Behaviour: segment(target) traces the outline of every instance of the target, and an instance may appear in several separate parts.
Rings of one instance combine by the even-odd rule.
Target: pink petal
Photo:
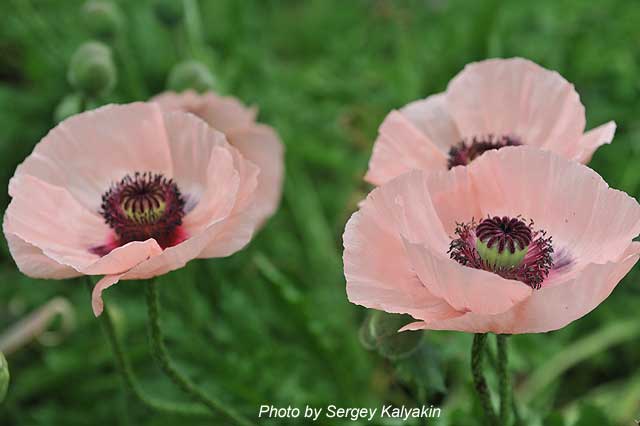
[[[640,256],[640,243],[635,242],[630,244],[624,254],[614,261],[603,264],[591,264],[586,267],[576,276],[567,281],[535,291],[528,299],[507,312],[497,315],[480,315],[472,313],[453,319],[431,321],[409,324],[405,329],[455,330],[476,333],[483,333],[487,332],[513,334],[547,332],[561,328],[589,313],[608,297],[621,279],[630,271]]]
[[[255,208],[258,210],[258,214],[265,219],[272,215],[278,207],[281,198],[284,172],[284,148],[277,134],[269,126],[257,125],[228,133],[228,137],[232,145],[239,150],[242,155],[260,168],[260,173],[258,177],[258,186],[256,190],[257,199]]]
[[[203,230],[210,224],[229,216],[239,192],[240,177],[235,165],[234,149],[228,144],[223,134],[213,129],[203,121],[193,115],[180,112],[165,113],[165,122],[172,159],[172,167],[174,171],[174,178],[185,200],[187,213],[183,221],[183,225],[188,235],[194,235]]]
[[[401,237],[409,241],[423,244],[435,250],[446,252],[449,246],[450,239],[442,226],[436,207],[429,195],[427,184],[427,172],[413,171],[405,174],[372,191],[360,208],[369,203],[378,212],[393,220],[393,232],[397,233],[399,238]]]
[[[257,193],[258,181],[260,170],[256,165],[243,157],[237,150],[232,148],[231,152],[234,159],[234,164],[240,179],[240,183],[233,208],[225,220],[212,225],[207,232],[211,235],[208,244],[198,258],[222,257],[230,255],[243,248],[249,242],[257,228],[263,222],[264,217],[257,205],[259,198]]]
[[[443,300],[434,296],[418,279],[404,252],[395,219],[390,211],[384,204],[384,200],[379,199],[379,191],[374,191],[362,205],[361,210],[353,215],[347,224],[343,237],[344,245],[344,269],[347,282],[347,294],[350,301],[367,307],[397,313],[406,313],[421,319],[447,318],[463,314],[454,310]]]
[[[102,297],[102,292],[106,289],[110,287],[118,282],[122,276],[122,274],[118,275],[107,275],[100,280],[94,287],[92,293],[92,308],[95,316],[97,317],[101,315],[104,309],[104,303]]]
[[[206,107],[202,117],[209,125],[225,133],[245,128],[254,124],[258,110],[254,107],[248,107],[234,97],[227,97],[218,95],[212,92],[209,92],[204,95],[204,99]]]
[[[104,245],[111,232],[100,216],[87,210],[65,189],[51,185],[29,175],[22,175],[12,178],[11,191],[13,199],[6,212],[3,227],[6,235],[10,234],[41,251],[43,255],[52,261],[71,268],[84,274],[96,275],[121,273],[151,256],[157,255],[162,250],[153,239],[142,242],[133,242],[113,250],[108,255],[101,257],[91,252],[92,249]],[[23,257],[27,252],[18,252],[14,258],[19,267],[28,270],[47,267],[47,263],[39,266],[26,263],[41,258]]]
[[[6,235],[10,234],[42,251],[45,257],[63,265],[70,266],[79,271],[94,262],[98,257],[90,252],[90,248],[103,245],[111,231],[100,216],[89,211],[74,198],[67,190],[47,183],[34,176],[20,174],[11,179],[10,193],[13,198],[5,214],[3,228]],[[17,255],[14,259],[20,268],[25,268],[27,259]]]
[[[11,255],[16,261],[19,270],[25,275],[36,278],[63,279],[75,277],[82,275],[78,271],[69,266],[61,264],[44,255],[42,250],[26,242],[14,234],[6,233],[5,234]]]
[[[114,249],[107,254],[99,258],[92,263],[80,269],[83,274],[90,275],[115,274],[122,273],[143,262],[151,258],[159,256],[163,251],[162,249],[154,239],[149,239],[144,241],[133,241]]]
[[[159,172],[171,177],[171,164],[161,111],[156,104],[134,103],[126,105],[110,105],[73,116],[65,120],[52,130],[36,147],[33,152],[17,169],[15,176],[32,175],[49,184],[65,188],[86,208],[95,213],[100,209],[101,196],[109,187],[112,182],[119,180],[128,173],[150,171]]]
[[[209,91],[204,95],[200,95],[193,91],[189,90],[181,93],[167,92],[161,94],[151,99],[152,102],[158,103],[163,110],[167,112],[178,110],[192,113],[198,116],[204,120],[211,126],[224,133],[245,128],[253,125],[257,113],[256,109],[247,107],[235,98],[221,96]]]
[[[514,136],[521,139],[523,143],[552,150],[570,159],[570,154],[580,142],[585,125],[585,115],[584,108],[573,86],[556,72],[547,70],[530,61],[519,58],[510,59],[492,59],[470,64],[449,83],[446,96],[449,109],[463,137],[484,136],[490,134],[501,136]]]
[[[433,252],[424,246],[405,241],[405,249],[413,267],[420,279],[432,293],[445,299],[455,310],[485,315],[492,315],[504,312],[531,296],[532,288],[519,281],[505,279],[494,273],[464,266],[449,258],[445,252]]]
[[[434,144],[443,154],[448,154],[451,147],[461,141],[461,137],[456,124],[448,109],[445,93],[440,93],[428,97],[424,99],[412,102],[400,109],[400,112]]]
[[[589,263],[604,263],[618,259],[633,238],[640,234],[640,207],[636,201],[623,192],[609,188],[605,181],[594,171],[578,163],[566,160],[550,152],[524,146],[504,149],[486,153],[466,168],[472,177],[476,191],[476,199],[483,216],[490,215],[522,216],[535,222],[536,228],[545,230],[552,237],[555,252],[566,250],[573,259],[574,267]]]
[[[594,152],[602,145],[611,143],[615,134],[616,128],[615,122],[612,121],[592,129],[584,134],[581,139],[578,147],[579,149],[574,158],[575,160],[584,164],[589,163]]]
[[[380,185],[410,170],[419,169],[431,171],[446,170],[447,166],[447,156],[422,132],[401,113],[393,110],[385,119],[379,130],[379,135],[374,146],[365,180],[375,185]]]

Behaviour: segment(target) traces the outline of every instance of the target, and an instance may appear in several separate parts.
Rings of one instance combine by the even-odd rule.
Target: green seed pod
[[[82,16],[86,26],[93,36],[102,40],[110,41],[114,39],[124,26],[124,17],[122,12],[118,6],[113,2],[102,0],[90,0],[83,5],[82,12]]]
[[[7,393],[8,388],[10,380],[10,376],[8,364],[2,352],[0,352],[0,404],[4,400]]]
[[[71,59],[68,74],[68,79],[71,85],[76,89],[92,97],[104,95],[110,92],[116,84],[117,78],[116,69],[112,57],[110,48],[101,42],[91,41],[85,43],[78,48]]]
[[[380,354],[388,359],[395,360],[408,357],[420,346],[423,333],[420,331],[410,331],[398,332],[399,329],[408,324],[415,321],[411,316],[400,314],[391,314],[381,311],[373,311],[368,321],[368,325],[369,331],[365,341],[370,342],[375,342],[375,347]]]
[[[170,73],[167,85],[169,89],[174,91],[179,92],[189,89],[193,89],[200,92],[214,89],[217,85],[215,78],[205,65],[197,61],[185,61],[174,66]]]
[[[81,94],[77,93],[71,93],[63,98],[57,106],[54,112],[54,119],[56,123],[58,123],[71,116],[79,113],[83,111],[83,98]]]
[[[177,0],[155,0],[153,4],[153,10],[158,20],[164,25],[171,28],[179,24],[183,17],[183,5],[181,1]]]

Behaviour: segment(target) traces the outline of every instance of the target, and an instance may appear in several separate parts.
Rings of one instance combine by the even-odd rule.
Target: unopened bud
[[[400,314],[392,314],[381,311],[372,311],[369,317],[365,323],[368,330],[361,330],[361,341],[375,347],[380,354],[386,358],[394,360],[404,358],[409,356],[420,346],[423,333],[420,331],[411,331],[397,332],[404,326],[415,321],[411,316]]]
[[[81,94],[77,93],[72,93],[65,96],[60,102],[57,106],[54,112],[54,119],[56,123],[60,122],[69,117],[77,114],[83,111],[83,98]]]
[[[8,364],[2,352],[0,352],[0,404],[5,399],[7,392],[10,380],[10,376]]]
[[[174,27],[183,19],[183,5],[181,1],[175,0],[155,0],[153,6],[154,12],[159,21],[167,27]]]
[[[187,61],[176,65],[170,73],[167,84],[169,89],[175,91],[180,92],[189,89],[193,89],[199,92],[210,90],[215,88],[217,84],[215,78],[205,65],[196,61]]]
[[[113,40],[121,30],[124,25],[124,18],[121,10],[116,4],[110,1],[102,0],[90,0],[83,5],[82,14],[86,26],[94,37],[107,41]]]
[[[110,48],[104,44],[95,41],[85,43],[78,48],[71,59],[68,74],[69,81],[72,86],[92,97],[103,95],[111,91],[115,85],[117,77],[115,65],[114,65]]]

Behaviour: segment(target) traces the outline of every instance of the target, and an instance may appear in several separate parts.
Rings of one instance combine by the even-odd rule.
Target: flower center
[[[470,141],[464,140],[451,148],[449,152],[448,167],[450,169],[459,165],[467,165],[472,161],[487,151],[498,149],[508,146],[517,146],[522,144],[517,137],[507,136],[496,137],[492,134],[485,137],[473,137]]]
[[[477,224],[473,221],[467,224],[459,224],[455,231],[457,238],[453,239],[448,252],[451,258],[463,265],[496,273],[504,278],[518,280],[536,289],[540,287],[553,265],[553,250],[551,238],[546,238],[546,232],[539,230],[534,230],[532,222],[527,223],[520,218],[500,217],[496,216],[486,218]]]
[[[149,172],[136,172],[133,176],[127,175],[121,181],[114,184],[102,197],[101,214],[104,218],[106,223],[114,230],[118,237],[118,245],[122,245],[132,241],[143,241],[153,237],[163,249],[179,243],[177,230],[182,223],[182,219],[184,215],[184,201],[176,184],[162,175]]]

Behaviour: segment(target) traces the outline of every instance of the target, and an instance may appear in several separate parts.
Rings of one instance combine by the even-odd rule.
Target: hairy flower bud
[[[174,91],[179,92],[189,89],[193,89],[199,92],[203,92],[209,90],[214,89],[217,84],[215,78],[205,65],[197,61],[187,61],[178,64],[173,68],[169,76],[167,85],[169,89]]]
[[[407,324],[414,321],[409,315],[393,314],[375,310],[370,312],[364,323],[360,332],[360,340],[367,349],[376,349],[383,357],[393,360],[404,358],[409,356],[420,346],[422,333],[412,331],[398,332],[398,330]]]
[[[0,352],[0,404],[4,400],[7,393],[8,388],[10,380],[10,375],[9,371],[8,364],[2,352]]]
[[[106,94],[112,90],[116,83],[117,77],[115,65],[114,65],[110,48],[101,42],[91,41],[85,43],[78,48],[71,59],[68,74],[69,81],[72,86],[92,97]]]
[[[183,11],[182,2],[174,0],[155,0],[153,6],[154,13],[160,22],[167,27],[174,27],[183,19]]]
[[[84,4],[82,11],[82,15],[86,26],[93,36],[106,41],[113,40],[121,30],[124,25],[124,18],[121,10],[116,4],[110,1],[100,0],[90,0]]]
[[[58,123],[71,116],[82,112],[83,108],[82,103],[83,98],[81,94],[77,93],[72,93],[65,96],[56,107],[54,114],[54,120]]]

